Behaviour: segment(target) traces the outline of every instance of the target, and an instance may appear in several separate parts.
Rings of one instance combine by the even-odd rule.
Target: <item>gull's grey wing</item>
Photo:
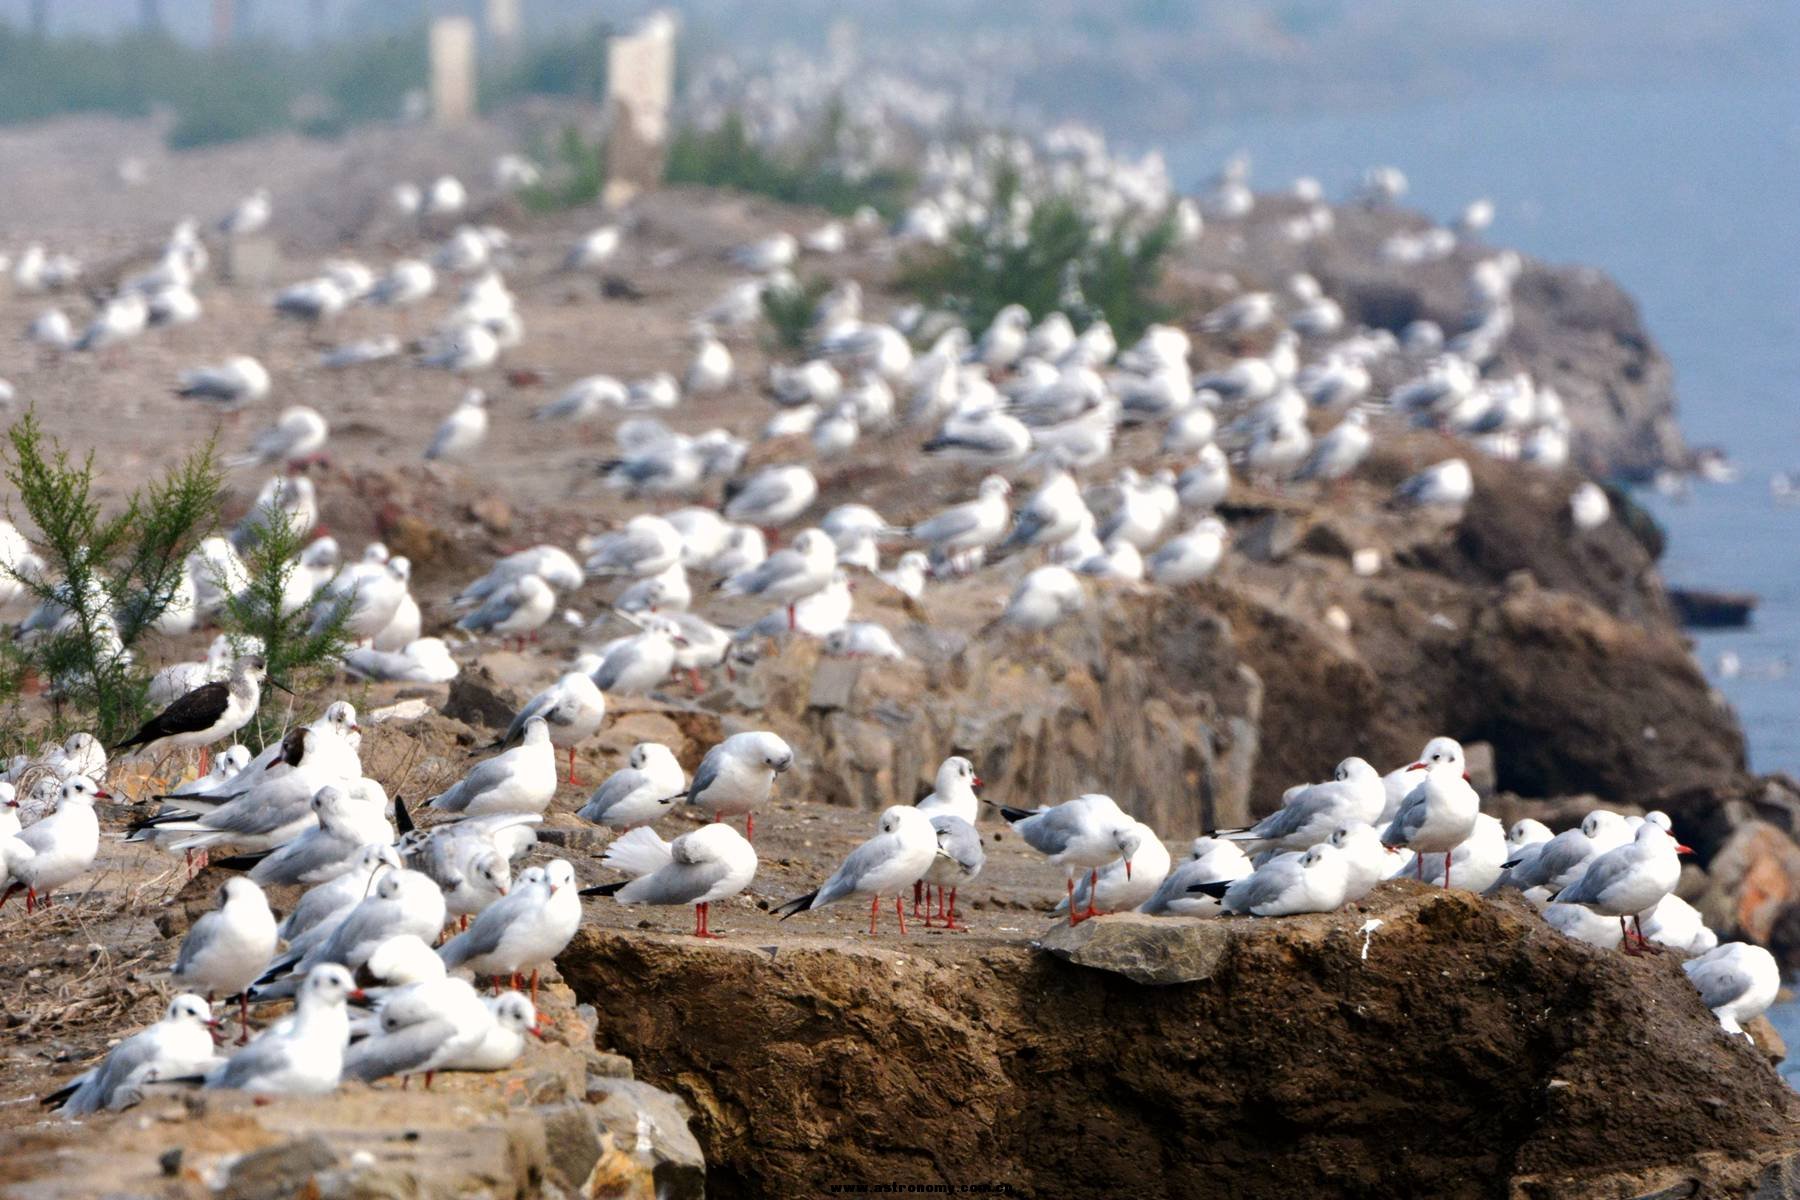
[[[728,507],[737,509],[763,510],[778,504],[792,495],[792,487],[785,476],[768,473],[760,473],[746,482],[745,486],[732,497]]]
[[[1019,821],[1014,827],[1029,846],[1046,855],[1052,857],[1065,851],[1082,829],[1081,813],[1064,804]]]
[[[241,798],[205,814],[195,823],[201,831],[243,836],[259,836],[272,833],[297,820],[310,810],[310,797],[280,799],[273,802],[250,802],[256,800],[255,793],[247,793]]]
[[[343,1073],[345,1077],[370,1082],[389,1076],[413,1071],[425,1063],[455,1032],[454,1022],[444,1018],[433,1018],[379,1033],[350,1046],[346,1052]]]
[[[173,975],[180,977],[192,966],[193,960],[217,938],[224,918],[220,910],[210,910],[196,920],[181,944],[176,962],[171,969]]]
[[[924,541],[941,542],[973,531],[980,525],[980,514],[972,505],[963,505],[944,511],[914,527],[911,532],[914,537]]]
[[[206,1084],[209,1088],[241,1089],[263,1074],[278,1070],[286,1065],[289,1048],[284,1041],[264,1035],[235,1053],[208,1076]]]
[[[632,881],[616,894],[616,899],[622,903],[633,904],[669,905],[693,903],[729,873],[729,865],[717,860],[698,864],[675,863]]]
[[[472,959],[493,953],[512,924],[527,915],[528,910],[519,902],[507,903],[512,897],[522,895],[522,891],[514,891],[482,912],[467,929],[453,938],[438,950],[448,969],[453,969]]]
[[[262,886],[297,883],[310,874],[346,861],[360,849],[360,844],[353,845],[320,829],[314,829],[275,851],[252,868],[248,877]]]
[[[1202,861],[1190,858],[1179,863],[1166,875],[1154,894],[1138,910],[1150,915],[1166,912],[1171,901],[1189,898],[1188,889],[1191,884],[1213,882],[1202,875]]]
[[[859,846],[849,854],[839,868],[819,889],[811,907],[815,909],[855,892],[862,879],[888,860],[894,853],[897,839],[891,834],[880,834]]]
[[[1290,853],[1271,861],[1267,867],[1237,881],[1227,890],[1226,899],[1233,911],[1250,912],[1259,907],[1277,901],[1298,882],[1298,854]]]
[[[1738,999],[1753,986],[1754,981],[1748,974],[1727,961],[1713,961],[1684,964],[1692,983],[1699,992],[1703,1003],[1709,1009],[1717,1008]]]
[[[608,777],[578,813],[584,819],[598,823],[602,821],[611,808],[646,782],[647,777],[644,772],[633,768],[625,768]]]
[[[1422,788],[1417,788],[1401,805],[1381,839],[1385,845],[1397,845],[1409,841],[1423,825],[1427,814],[1428,792]]]
[[[518,599],[512,588],[508,586],[491,594],[480,607],[469,613],[457,622],[457,628],[478,632],[485,631],[509,617],[518,607]]]
[[[139,1034],[122,1041],[90,1075],[90,1082],[70,1098],[71,1105],[85,1091],[84,1103],[81,1109],[70,1114],[77,1115],[82,1111],[97,1111],[105,1108],[111,1103],[115,1090],[128,1081],[139,1070],[156,1062],[157,1048],[154,1039]]]
[[[1561,903],[1591,903],[1602,900],[1605,893],[1611,886],[1630,872],[1636,864],[1631,856],[1609,851],[1591,860],[1580,878],[1556,894],[1555,901]]]
[[[723,770],[728,755],[723,742],[706,753],[696,770],[685,795],[692,802],[697,802],[717,779]]]
[[[514,717],[505,734],[500,741],[502,745],[510,745],[522,736],[525,726],[532,717],[543,715],[556,704],[559,697],[556,689],[550,689],[540,693],[527,702]]]
[[[596,669],[592,677],[597,687],[603,692],[610,691],[621,677],[643,660],[646,652],[635,642],[627,642],[608,654],[600,667]]]
[[[966,872],[972,873],[981,869],[986,859],[986,853],[978,831],[964,819],[949,813],[931,818],[932,825],[938,832],[938,846]]]

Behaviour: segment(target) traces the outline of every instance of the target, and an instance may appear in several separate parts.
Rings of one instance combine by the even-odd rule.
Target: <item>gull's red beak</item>
[[[1471,777],[1467,771],[1462,772],[1462,777],[1466,783],[1467,782],[1471,781]]]
[[[1693,854],[1694,850],[1690,847],[1684,844],[1677,844],[1676,851],[1678,855],[1687,854]]]
[[[1423,762],[1415,762],[1404,769],[1408,771],[1419,770],[1423,770],[1427,768],[1427,764]]]
[[[981,777],[977,776],[973,778],[972,784],[972,788],[978,791],[985,786],[985,782]]]
[[[529,1032],[535,1037],[540,1040],[544,1040],[544,1034],[541,1025],[534,1025],[529,1028]]]
[[[1127,859],[1125,862],[1125,868],[1128,880],[1131,878],[1132,872],[1132,865],[1131,860]]]
[[[95,798],[100,799],[109,800],[113,799],[112,794],[104,789],[96,790]]]
[[[367,995],[363,989],[358,988],[348,993],[348,998],[353,1001],[362,1002],[367,1000]]]

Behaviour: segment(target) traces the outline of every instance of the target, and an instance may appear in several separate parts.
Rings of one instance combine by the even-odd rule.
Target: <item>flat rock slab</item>
[[[1216,920],[1153,917],[1132,912],[1089,919],[1075,926],[1061,921],[1034,943],[1038,949],[1079,966],[1112,972],[1142,984],[1159,985],[1196,982],[1213,976],[1231,942],[1231,934]]]

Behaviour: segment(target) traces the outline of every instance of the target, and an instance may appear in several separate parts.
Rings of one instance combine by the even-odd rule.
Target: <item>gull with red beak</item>
[[[1100,868],[1122,858],[1127,874],[1143,840],[1137,823],[1119,809],[1110,796],[1091,792],[1059,805],[1031,810],[1002,807],[1002,815],[1031,847],[1065,870],[1070,921],[1072,925],[1099,913],[1090,901]],[[1090,902],[1085,913],[1073,905],[1075,875],[1084,867],[1088,869]]]
[[[1637,915],[1652,908],[1675,889],[1681,873],[1679,855],[1693,852],[1658,824],[1647,821],[1639,827],[1633,841],[1592,858],[1580,878],[1554,896],[1557,903],[1581,905],[1600,915],[1618,917],[1626,953],[1657,952],[1642,934]],[[1626,916],[1632,919],[1632,932],[1626,932]]]
[[[640,826],[614,840],[603,855],[601,865],[617,869],[633,877],[626,881],[605,884],[582,890],[582,895],[611,895],[619,904],[694,905],[696,938],[718,938],[709,928],[710,904],[739,894],[754,877],[759,862],[751,843],[728,824],[713,822],[666,842],[652,829]]]
[[[799,912],[812,910],[855,896],[870,896],[870,936],[875,935],[882,896],[892,894],[901,934],[905,935],[903,889],[920,880],[941,852],[934,827],[929,818],[911,806],[895,805],[882,812],[877,834],[854,849],[832,875],[815,890],[776,907],[773,911],[784,920]]]
[[[28,913],[34,911],[41,896],[44,908],[50,906],[52,892],[91,869],[99,848],[99,823],[93,807],[95,801],[112,797],[86,776],[75,775],[63,783],[56,811],[14,835],[0,840],[0,906],[16,891],[25,890]]]
[[[58,1107],[64,1117],[76,1117],[100,1111],[128,1107],[140,1098],[142,1085],[149,1080],[189,1075],[209,1069],[215,1062],[213,1032],[219,1024],[203,997],[183,992],[171,1000],[162,1019],[116,1044],[101,1063],[40,1100],[45,1107]]]
[[[1428,767],[1435,763],[1453,761],[1459,764],[1459,768],[1466,770],[1466,761],[1462,745],[1454,739],[1440,736],[1428,741],[1417,760],[1384,776],[1382,781],[1385,794],[1385,804],[1378,818],[1371,823],[1380,828],[1390,823],[1400,806],[1424,778]]]
[[[1467,779],[1459,746],[1454,754],[1442,755],[1435,760],[1415,763],[1411,769],[1423,769],[1425,776],[1404,799],[1380,840],[1388,847],[1408,846],[1415,851],[1418,877],[1423,880],[1423,854],[1448,854],[1473,833],[1479,813],[1479,798]],[[1449,888],[1451,871],[1447,860],[1443,887]]]

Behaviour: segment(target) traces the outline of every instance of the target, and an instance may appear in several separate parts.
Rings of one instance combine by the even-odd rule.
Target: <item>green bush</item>
[[[768,196],[792,204],[815,206],[846,216],[867,204],[890,218],[900,211],[915,181],[907,171],[881,170],[854,181],[829,161],[837,120],[829,114],[815,135],[794,151],[783,155],[760,147],[750,140],[740,115],[732,113],[715,130],[681,129],[672,138],[666,162],[665,179],[669,182],[724,188]]]
[[[518,190],[519,201],[529,210],[535,212],[554,212],[588,205],[597,201],[605,184],[606,147],[604,140],[590,145],[573,125],[565,127],[555,147],[547,151],[540,147],[532,158],[546,164],[543,181]]]
[[[1146,229],[1115,229],[1100,237],[1093,221],[1068,198],[1054,197],[1035,204],[1022,239],[1003,224],[971,225],[957,229],[948,245],[916,254],[901,271],[895,285],[929,304],[956,312],[972,330],[984,329],[1003,307],[1017,302],[1038,319],[1055,309],[1065,312],[1078,327],[1104,317],[1122,341],[1134,340],[1148,325],[1167,318],[1167,309],[1155,299],[1175,236],[1174,222],[1165,215]],[[1015,176],[997,180],[993,212],[1007,213],[1018,185]]]
[[[288,614],[281,611],[287,585],[307,540],[284,509],[269,506],[255,514],[243,557],[249,578],[248,587],[227,598],[220,616],[223,630],[241,652],[261,648],[269,676],[301,695],[324,682],[324,677],[337,666],[350,644],[346,624],[354,597],[343,597],[315,632],[310,605]],[[260,708],[252,725],[261,744],[266,744],[282,733],[282,723],[266,708]]]
[[[59,604],[69,614],[67,628],[12,647],[20,663],[50,682],[61,705],[81,715],[81,723],[109,745],[134,731],[144,718],[148,673],[135,649],[173,602],[183,580],[186,557],[213,528],[224,479],[210,441],[161,478],[128,496],[121,512],[105,518],[93,493],[93,455],[77,461],[43,432],[31,410],[8,430],[4,470],[36,532],[34,543],[48,568],[42,577],[30,573],[14,575],[39,602]],[[15,699],[25,672],[0,672],[0,699]]]

